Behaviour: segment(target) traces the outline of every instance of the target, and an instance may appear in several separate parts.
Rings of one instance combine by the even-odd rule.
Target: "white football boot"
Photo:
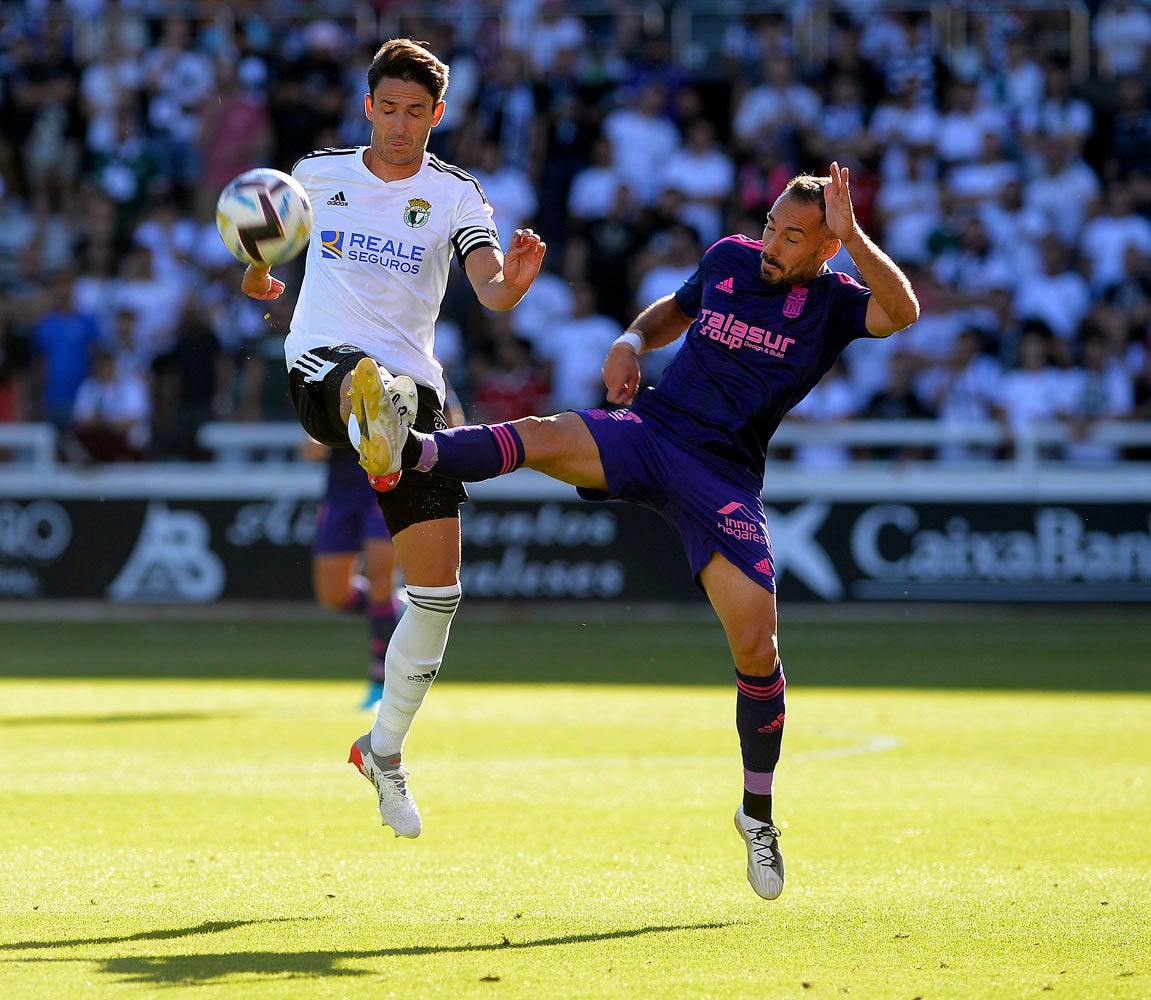
[[[784,862],[778,846],[779,830],[773,825],[747,816],[741,803],[735,814],[735,827],[746,843],[748,856],[747,871],[748,882],[759,896],[771,900],[775,899],[782,893],[784,885]]]
[[[377,792],[379,802],[378,806],[383,825],[391,827],[397,837],[417,838],[422,830],[422,823],[418,808],[406,783],[410,773],[400,764],[394,764],[371,751],[370,734],[364,734],[352,745],[349,760],[373,785]]]
[[[418,407],[416,387],[412,378],[404,375],[395,377],[372,359],[364,357],[353,371],[348,396],[352,402],[348,423],[349,438],[359,455],[359,463],[366,471],[372,486],[378,491],[385,492],[395,487],[400,477],[401,450],[406,438],[406,428],[414,422]]]

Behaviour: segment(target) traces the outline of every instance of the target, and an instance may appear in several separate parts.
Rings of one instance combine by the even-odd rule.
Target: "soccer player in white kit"
[[[489,204],[474,177],[426,152],[430,131],[442,118],[449,68],[422,45],[409,39],[392,39],[379,48],[368,70],[364,112],[372,127],[367,147],[318,150],[299,159],[292,172],[313,202],[314,222],[301,289],[285,345],[292,398],[304,429],[320,443],[356,450],[375,489],[406,581],[408,604],[386,651],[384,693],[372,729],[353,743],[350,760],[377,790],[382,821],[400,837],[418,837],[422,823],[401,758],[405,738],[442,661],[450,626],[461,596],[459,507],[468,497],[461,481],[415,471],[390,476],[376,449],[384,407],[394,407],[417,430],[445,429],[443,372],[433,353],[434,330],[453,257],[464,269],[482,305],[497,312],[515,307],[537,277],[547,247],[532,230],[517,230],[503,254]],[[241,288],[254,299],[275,299],[286,286],[266,268],[248,267]]]

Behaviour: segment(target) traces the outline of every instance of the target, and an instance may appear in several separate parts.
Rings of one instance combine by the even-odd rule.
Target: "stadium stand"
[[[619,321],[678,282],[684,228],[706,244],[718,232],[761,233],[763,213],[792,172],[823,172],[830,156],[850,164],[860,220],[911,272],[924,307],[920,323],[897,337],[900,369],[926,421],[864,420],[892,383],[893,351],[848,352],[831,421],[798,412],[777,437],[779,465],[802,462],[806,443],[838,444],[854,464],[889,461],[895,446],[915,444],[914,461],[1118,466],[1146,456],[1151,402],[1151,8],[1132,2],[910,3],[592,3],[539,0],[423,5],[401,2],[315,4],[258,0],[237,4],[33,0],[0,5],[0,459],[11,468],[98,462],[77,445],[70,410],[97,344],[152,389],[150,463],[286,460],[294,430],[279,347],[292,310],[290,296],[268,310],[238,295],[240,269],[217,240],[210,210],[227,178],[258,163],[288,169],[305,150],[362,142],[363,70],[378,41],[398,33],[425,39],[451,62],[450,114],[433,136],[435,153],[489,178],[498,216],[527,220],[550,242],[549,275],[560,288],[582,288],[580,309]],[[546,376],[556,362],[544,329],[513,331],[450,288],[442,318],[445,365],[467,409],[475,380],[509,356]],[[531,314],[557,329],[571,323],[574,296],[555,294]],[[523,342],[515,352],[499,346],[511,334]]]

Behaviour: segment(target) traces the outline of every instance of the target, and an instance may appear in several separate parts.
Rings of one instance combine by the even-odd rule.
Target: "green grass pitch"
[[[705,621],[491,620],[475,609],[456,623],[443,675],[431,692],[406,749],[426,827],[419,841],[399,841],[380,827],[371,788],[344,760],[371,717],[356,709],[365,650],[362,624],[350,619],[0,623],[0,998],[108,997],[783,998],[894,1000],[1151,997],[1151,672],[1146,615],[1060,612],[927,620],[788,620],[780,634],[789,677],[788,731],[776,789],[789,882],[778,902],[759,901],[744,881],[745,851],[731,824],[741,785],[729,662],[718,625]]]

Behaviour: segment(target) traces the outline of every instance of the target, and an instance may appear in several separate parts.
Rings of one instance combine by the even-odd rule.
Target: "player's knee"
[[[525,465],[549,474],[568,466],[579,449],[580,442],[574,428],[584,426],[572,412],[544,417],[527,417],[516,421],[512,424],[520,436],[525,452]]]
[[[779,661],[779,652],[777,635],[771,628],[755,627],[747,630],[731,641],[731,652],[738,672],[751,676],[770,676],[774,671]]]

